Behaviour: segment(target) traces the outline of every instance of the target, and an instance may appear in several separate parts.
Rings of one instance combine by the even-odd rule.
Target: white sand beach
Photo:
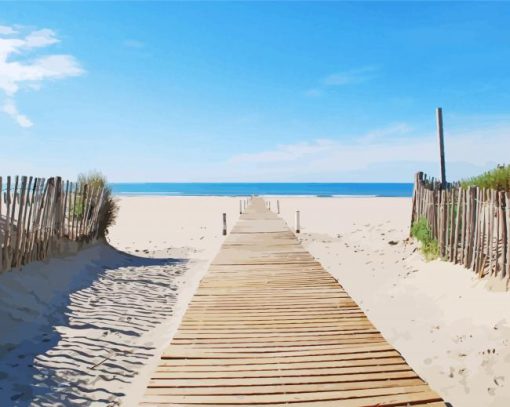
[[[120,208],[118,219],[109,236],[110,247],[104,244],[95,245],[74,256],[38,263],[0,275],[0,322],[5,333],[0,344],[0,405],[112,405],[133,406],[139,401],[160,353],[169,342],[192,295],[223,241],[221,213],[226,212],[229,229],[235,224],[239,214],[239,199],[224,197],[160,197],[138,196],[119,198]],[[468,270],[441,261],[425,262],[414,243],[407,241],[410,216],[410,200],[401,198],[294,198],[279,198],[282,217],[292,226],[296,209],[301,211],[301,242],[345,288],[392,345],[396,347],[424,380],[453,406],[510,406],[510,328],[508,318],[510,293],[490,290]],[[276,208],[276,198],[270,197],[272,209]]]

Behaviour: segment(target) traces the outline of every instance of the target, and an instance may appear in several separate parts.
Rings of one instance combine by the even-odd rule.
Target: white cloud
[[[359,142],[366,143],[370,143],[382,139],[392,138],[406,134],[412,132],[412,127],[405,123],[395,123],[385,127],[381,128],[370,131],[362,135],[358,138]]]
[[[235,165],[235,172],[242,179],[259,179],[277,181],[394,181],[411,182],[414,172],[421,170],[437,176],[438,162],[437,136],[434,131],[417,133],[406,123],[397,123],[356,136],[345,135],[340,139],[320,139],[277,146],[273,149],[253,153],[236,155],[229,160],[230,166]],[[451,179],[457,179],[477,174],[499,163],[509,163],[508,151],[510,151],[510,119],[503,123],[498,123],[488,127],[465,129],[452,127],[445,137],[447,165],[447,175]]]
[[[363,68],[354,69],[336,73],[330,75],[323,79],[323,84],[327,86],[342,86],[346,85],[362,83],[374,78],[377,73],[377,69],[374,67],[361,67]]]
[[[26,48],[35,48],[44,47],[60,42],[56,37],[55,32],[49,29],[43,29],[41,30],[33,31],[26,36],[24,40],[26,42],[22,45]]]
[[[0,26],[0,90],[7,96],[1,110],[17,121],[21,127],[32,127],[32,122],[24,115],[18,112],[14,99],[15,94],[21,89],[39,89],[43,81],[60,79],[82,75],[84,71],[78,62],[73,56],[64,54],[55,54],[33,59],[31,52],[35,49],[44,48],[60,42],[54,31],[49,29],[44,29],[32,31],[23,36],[18,34],[18,30],[5,26]],[[15,38],[11,36],[17,34]]]
[[[2,111],[14,119],[20,126],[25,128],[32,127],[33,123],[26,116],[19,113],[15,104],[13,100],[7,99],[3,106],[2,107]]]
[[[12,27],[0,25],[0,35],[8,35],[15,34],[18,32]]]
[[[323,78],[318,85],[305,91],[304,94],[309,97],[320,97],[325,93],[327,88],[359,84],[370,80],[376,77],[378,73],[378,68],[371,66],[367,66],[334,73],[333,73]]]
[[[229,160],[233,163],[277,163],[293,161],[297,160],[301,158],[323,152],[335,144],[333,141],[325,139],[320,139],[310,142],[304,142],[286,145],[279,145],[273,150],[249,154],[240,154],[233,157]]]

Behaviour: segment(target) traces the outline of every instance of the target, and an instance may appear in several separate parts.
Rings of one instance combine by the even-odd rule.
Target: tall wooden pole
[[[442,112],[442,108],[438,107],[436,111],[437,122],[438,136],[440,155],[440,160],[441,182],[442,189],[446,188],[447,183],[446,182],[445,164],[444,143],[443,121]]]
[[[223,213],[223,229],[222,233],[224,237],[227,233],[227,222],[226,213]]]

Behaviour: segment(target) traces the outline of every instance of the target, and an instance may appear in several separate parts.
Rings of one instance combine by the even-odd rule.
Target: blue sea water
[[[413,184],[409,183],[111,183],[113,193],[117,195],[152,195],[175,196],[243,196],[257,195],[294,196],[317,196],[321,197],[344,196],[367,196],[390,197],[412,197]]]

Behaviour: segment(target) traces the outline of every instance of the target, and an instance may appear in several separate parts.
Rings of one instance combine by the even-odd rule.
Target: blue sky
[[[509,3],[331,3],[87,3],[2,3],[0,17],[0,155],[4,174],[62,175],[73,179],[80,172],[92,169],[102,170],[112,181],[408,181],[417,170],[438,174],[434,108],[442,106],[445,112],[447,171],[450,179],[471,175],[508,160],[510,148],[510,46]]]

